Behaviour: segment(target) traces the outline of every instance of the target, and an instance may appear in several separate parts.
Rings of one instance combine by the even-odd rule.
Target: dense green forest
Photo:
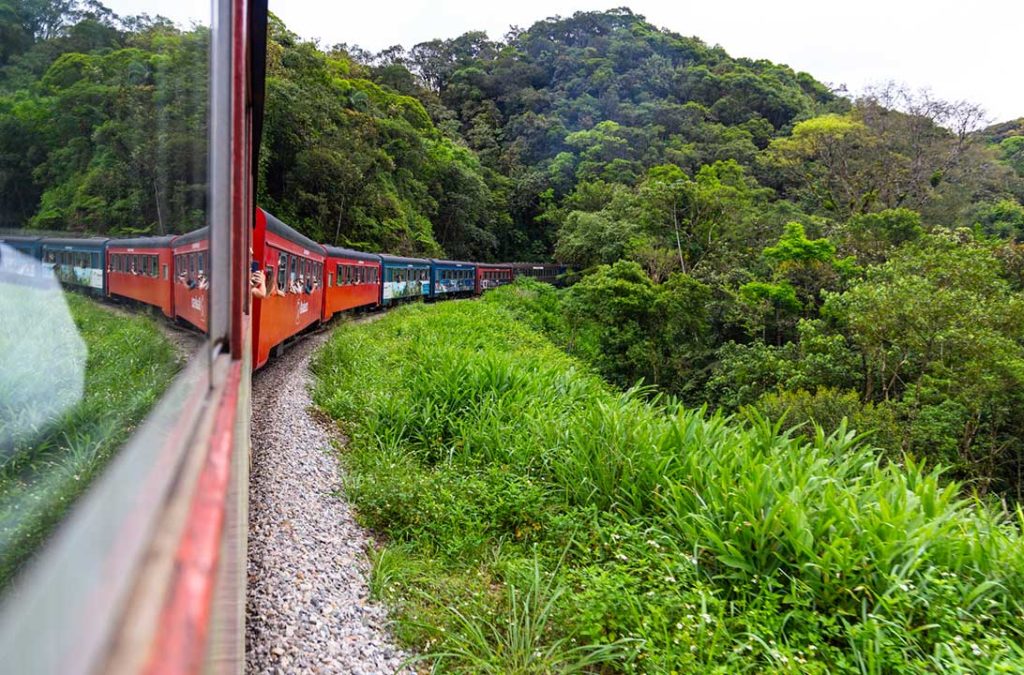
[[[736,411],[750,405],[795,424],[813,420],[832,428],[845,416],[898,458],[907,455],[943,462],[974,489],[1020,498],[1024,465],[1022,308],[1024,299],[1024,119],[985,127],[981,108],[886,84],[855,97],[841,96],[810,76],[767,61],[730,57],[723,49],[655,27],[625,8],[547,19],[493,41],[481,32],[373,53],[348,45],[324,46],[303,40],[272,16],[269,34],[266,113],[258,201],[317,240],[372,250],[487,260],[559,260],[582,272],[573,290],[543,297],[523,312],[541,315],[550,335],[623,388],[641,380],[688,403]],[[0,226],[96,233],[183,232],[202,224],[205,207],[207,28],[182,29],[158,17],[117,17],[97,2],[5,0],[0,22]]]

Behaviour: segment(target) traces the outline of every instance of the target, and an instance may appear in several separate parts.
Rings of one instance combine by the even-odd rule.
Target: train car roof
[[[322,245],[303,235],[263,209],[258,209],[265,217],[267,229],[279,236],[295,243],[299,244],[308,249],[319,253],[323,255],[326,253],[325,249]]]
[[[107,238],[93,237],[88,238],[43,238],[41,242],[42,246],[48,246],[52,245],[59,246],[75,246],[96,248],[101,247],[106,243],[111,240]]]
[[[186,245],[209,238],[209,226],[206,226],[178,236],[173,241],[173,246]]]
[[[173,235],[160,235],[162,236],[139,237],[120,239],[113,239],[109,241],[108,246],[149,248],[168,247],[176,237]]]
[[[527,267],[539,269],[544,268],[559,268],[566,267],[566,265],[557,263],[547,263],[525,262],[514,262],[505,264],[511,267]]]
[[[430,259],[411,258],[407,257],[394,256],[389,254],[379,254],[379,256],[383,262],[392,264],[423,265],[430,265]]]
[[[468,266],[473,267],[477,266],[477,263],[440,259],[430,259],[430,263],[437,265],[460,266]]]
[[[365,260],[379,263],[382,260],[380,255],[334,246],[324,246],[328,256],[339,258],[346,258],[360,260]]]
[[[21,242],[36,242],[42,239],[42,237],[38,236],[10,235],[0,235],[0,241]]]
[[[509,263],[490,263],[484,262],[482,263],[473,263],[478,267],[484,268],[501,269],[512,269],[513,264]]]

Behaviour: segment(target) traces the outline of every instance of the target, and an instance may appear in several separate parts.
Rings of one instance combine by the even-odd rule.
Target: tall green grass
[[[389,544],[375,558],[385,563],[373,589],[394,605],[401,635],[446,672],[560,672],[586,657],[581,669],[633,672],[1022,672],[1024,663],[1024,552],[1021,513],[1004,514],[967,499],[933,467],[884,463],[873,449],[846,427],[808,439],[758,418],[729,418],[689,409],[649,391],[614,392],[584,366],[558,349],[498,301],[405,307],[372,324],[341,327],[314,360],[316,402],[343,425],[351,440],[342,457],[347,467],[346,490],[364,523],[380,532]],[[523,621],[525,602],[542,621]]]
[[[87,350],[83,399],[31,435],[20,435],[0,456],[0,588],[4,587],[43,541],[152,406],[180,367],[178,355],[151,318],[118,314],[80,295],[69,293],[65,296],[72,317]]]

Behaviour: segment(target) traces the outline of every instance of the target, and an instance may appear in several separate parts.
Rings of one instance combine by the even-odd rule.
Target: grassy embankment
[[[117,313],[75,293],[66,293],[67,306],[86,348],[84,394],[78,403],[30,435],[21,434],[16,438],[0,428],[0,438],[11,445],[0,456],[0,588],[8,583],[20,565],[28,559],[145,416],[180,367],[178,355],[151,318]],[[45,362],[34,365],[35,372],[21,375],[46,380],[64,354],[45,354]],[[15,409],[6,403],[13,397],[7,397],[0,410],[0,426],[25,418],[31,411]],[[6,340],[19,340],[18,330],[3,331]],[[5,381],[7,386],[20,386],[15,382]]]
[[[481,302],[406,306],[372,324],[340,327],[315,360],[315,401],[352,437],[342,456],[348,471],[345,488],[363,523],[382,534],[386,545],[374,554],[373,592],[395,609],[399,635],[448,671],[510,673],[568,672],[590,669],[635,672],[1022,672],[1024,663],[1024,550],[1018,514],[1014,523],[968,500],[930,468],[882,463],[874,450],[845,430],[805,438],[758,419],[725,418],[634,392],[619,394],[508,311],[517,291],[507,287]]]

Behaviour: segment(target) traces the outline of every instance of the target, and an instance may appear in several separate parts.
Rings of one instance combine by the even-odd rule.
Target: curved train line
[[[558,284],[568,272],[567,266],[539,263],[484,263],[403,257],[323,245],[311,240],[262,209],[257,209],[252,240],[252,272],[263,272],[266,292],[253,295],[253,370],[264,366],[274,349],[296,335],[330,320],[335,314],[349,310],[387,306],[418,298],[434,300],[471,296],[512,282],[518,276],[528,276]],[[158,308],[168,319],[185,323],[205,333],[208,329],[210,256],[209,227],[205,227],[186,234],[129,238],[53,238],[22,236],[0,236],[0,241],[50,267],[64,284],[110,298],[129,300]]]

